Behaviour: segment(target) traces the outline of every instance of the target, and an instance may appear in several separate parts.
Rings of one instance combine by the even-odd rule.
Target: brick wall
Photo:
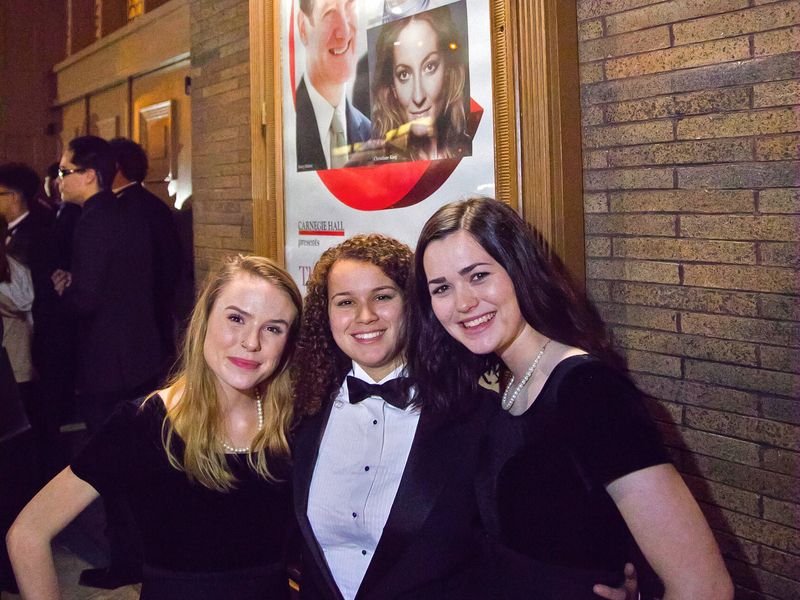
[[[198,282],[227,255],[253,251],[250,120],[249,22],[247,0],[192,0],[190,5],[192,58],[192,168],[195,259]]]
[[[640,386],[654,397],[651,406],[677,462],[717,534],[741,598],[800,598],[800,400],[800,306],[798,302],[800,217],[798,145],[800,141],[800,1],[737,0],[578,0],[582,102],[588,288],[608,322]]]

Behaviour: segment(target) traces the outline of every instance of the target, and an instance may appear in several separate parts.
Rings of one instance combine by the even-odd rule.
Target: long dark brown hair
[[[292,369],[296,399],[295,409],[298,416],[314,415],[339,387],[346,374],[352,367],[352,361],[335,343],[330,327],[328,312],[328,278],[333,265],[340,260],[356,260],[376,266],[395,283],[403,294],[410,275],[413,257],[411,249],[405,244],[390,237],[376,234],[354,236],[325,251],[315,265],[307,283],[307,292],[299,337]],[[401,353],[406,347],[405,338],[401,327],[401,335],[398,341]]]
[[[458,231],[467,231],[507,272],[513,284],[522,315],[529,325],[547,337],[584,350],[617,368],[624,368],[624,362],[613,350],[602,320],[595,309],[573,282],[560,260],[549,251],[541,236],[507,205],[487,197],[474,197],[441,207],[424,225],[417,245],[414,270],[409,297],[408,336],[415,341],[408,349],[407,356],[410,371],[415,378],[418,393],[440,408],[447,409],[451,403],[476,392],[480,377],[489,372],[501,376],[505,366],[495,354],[475,355],[449,335],[433,313],[423,262],[425,251],[431,242],[441,240]]]

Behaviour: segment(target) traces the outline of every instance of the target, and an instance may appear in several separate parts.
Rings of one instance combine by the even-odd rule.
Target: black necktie
[[[409,390],[410,384],[407,377],[398,377],[383,384],[371,384],[353,376],[347,376],[347,383],[350,404],[358,403],[369,397],[376,396],[381,398],[389,404],[403,410],[408,406],[409,400]]]

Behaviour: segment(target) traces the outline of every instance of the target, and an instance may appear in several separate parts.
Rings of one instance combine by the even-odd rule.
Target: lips
[[[352,41],[348,41],[348,42],[345,46],[340,49],[336,48],[332,48],[328,51],[335,56],[339,56],[343,55],[350,49]]]
[[[474,329],[491,321],[496,315],[496,311],[488,313],[486,313],[473,319],[461,321],[460,323],[466,330]]]
[[[385,334],[385,329],[380,331],[357,333],[351,334],[355,339],[360,342],[371,342],[380,338]]]
[[[248,370],[255,370],[259,365],[258,361],[253,361],[236,357],[228,357],[228,360],[234,365],[240,368]]]

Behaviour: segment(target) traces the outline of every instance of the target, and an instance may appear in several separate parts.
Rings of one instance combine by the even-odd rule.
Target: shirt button
[[[373,425],[377,425],[378,421],[377,420],[373,420]]]
[[[361,552],[363,556],[364,554],[364,557],[367,553],[367,551],[366,550],[362,550]]]
[[[352,515],[353,518],[357,518],[357,513],[355,512],[353,512]]]
[[[364,469],[365,471],[369,471],[370,469],[370,467],[369,466],[365,466]]]

